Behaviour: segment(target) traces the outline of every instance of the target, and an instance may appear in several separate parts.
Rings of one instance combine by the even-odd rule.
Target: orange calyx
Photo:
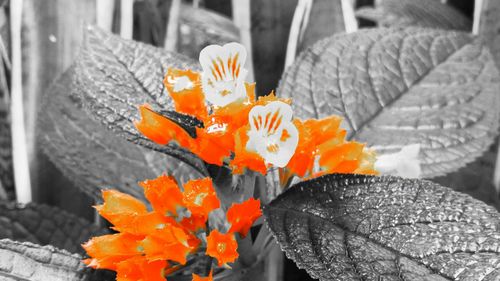
[[[237,232],[244,238],[247,234],[253,224],[262,214],[260,207],[260,200],[258,199],[250,198],[242,203],[236,204],[233,203],[231,207],[227,210],[227,219],[231,226],[228,232]]]
[[[206,277],[202,277],[198,275],[193,273],[192,275],[193,281],[213,281],[213,275],[212,277],[213,272],[212,270],[208,273],[210,274]]]
[[[218,265],[221,266],[229,262],[233,262],[237,259],[239,255],[237,251],[238,244],[233,233],[223,234],[217,230],[212,230],[207,237],[207,247],[206,254],[214,258],[218,261]]]
[[[163,82],[174,102],[175,108],[177,112],[188,114],[200,119],[205,119],[208,113],[205,103],[205,97],[202,90],[201,83],[200,74],[190,70],[182,70],[169,68]]]
[[[120,233],[116,234],[113,234],[94,237],[82,245],[82,246],[91,258],[83,261],[90,267],[98,269],[105,269],[116,270],[117,263],[123,260],[136,256],[142,255],[141,249],[139,246],[139,241],[144,237],[127,234]]]
[[[172,141],[176,141],[183,147],[190,149],[194,148],[194,139],[180,126],[166,117],[152,110],[148,104],[139,106],[141,120],[133,122],[137,129],[139,131],[148,138],[158,144],[165,145]]]

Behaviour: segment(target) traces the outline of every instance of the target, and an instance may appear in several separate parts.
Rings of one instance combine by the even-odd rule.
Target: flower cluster
[[[155,179],[141,182],[145,195],[152,207],[151,211],[139,200],[129,195],[113,190],[103,190],[104,204],[95,207],[99,214],[109,221],[117,233],[93,238],[82,246],[91,258],[83,262],[94,268],[110,269],[117,272],[117,281],[136,280],[165,280],[166,276],[177,270],[188,261],[189,256],[205,250],[205,254],[217,260],[219,267],[235,261],[238,257],[235,233],[245,237],[254,221],[261,216],[260,201],[252,198],[242,203],[234,204],[227,211],[227,221],[231,226],[228,231],[208,228],[209,213],[221,206],[211,180],[207,178],[189,181],[180,189],[174,178],[164,175]],[[211,280],[212,272],[207,279],[194,275],[192,280]]]
[[[189,133],[179,124],[154,110],[148,105],[140,106],[141,120],[135,123],[139,131],[154,142],[163,145],[174,142],[188,149],[209,164],[226,165],[236,174],[244,173],[248,169],[265,174],[270,167],[279,167],[282,183],[287,182],[294,176],[303,177],[313,177],[328,173],[343,173],[376,174],[373,166],[375,159],[374,152],[365,148],[364,144],[346,140],[346,131],[340,127],[342,119],[336,115],[321,119],[301,120],[293,117],[290,100],[278,98],[271,93],[269,96],[256,98],[253,84],[245,83],[244,78],[247,72],[243,67],[246,57],[246,51],[241,44],[231,43],[223,46],[210,45],[201,51],[199,60],[203,71],[200,73],[189,70],[169,69],[164,80],[165,86],[173,100],[177,112],[197,118],[202,125],[196,127],[194,135]]]

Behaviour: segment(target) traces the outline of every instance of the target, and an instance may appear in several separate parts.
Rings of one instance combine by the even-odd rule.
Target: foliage
[[[298,184],[280,196],[265,208],[267,223],[285,252],[315,278],[322,280],[378,280],[382,278],[399,278],[405,280],[492,280],[500,276],[497,248],[500,216],[495,209],[466,195],[427,181],[396,178],[338,174],[325,176]]]

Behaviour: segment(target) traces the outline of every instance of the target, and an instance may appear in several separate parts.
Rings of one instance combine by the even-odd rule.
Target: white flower
[[[211,103],[217,106],[224,106],[237,100],[246,97],[246,91],[244,81],[247,71],[243,66],[247,56],[245,47],[238,43],[232,42],[223,46],[215,45],[210,45],[204,48],[200,53],[199,60],[203,70],[202,77],[202,86],[207,100]]]
[[[288,163],[295,152],[298,142],[298,130],[292,122],[292,110],[290,105],[280,101],[275,101],[263,106],[254,106],[249,113],[249,117],[250,129],[248,133],[249,138],[246,149],[250,151],[254,151],[264,158],[265,162],[278,167],[285,167]]]
[[[421,170],[420,163],[418,157],[420,150],[420,144],[411,144],[403,147],[399,152],[391,154],[384,154],[377,156],[377,160],[375,163],[375,169],[382,174],[389,174],[398,176],[406,178],[419,178],[421,174]]]

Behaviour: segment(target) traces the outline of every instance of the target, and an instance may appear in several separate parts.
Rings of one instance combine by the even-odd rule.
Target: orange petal
[[[213,281],[213,275],[212,277],[213,272],[212,270],[208,273],[210,274],[206,277],[202,277],[198,275],[193,273],[192,276],[192,281]]]
[[[150,213],[138,215],[129,215],[117,216],[114,220],[114,227],[111,227],[115,230],[123,233],[127,233],[135,235],[147,235],[152,233],[159,229],[161,229],[167,224],[177,224],[173,218],[169,218],[155,212],[150,212]]]
[[[154,112],[149,105],[141,105],[139,109],[141,116],[141,120],[133,122],[137,129],[145,136],[151,140],[161,145],[165,145],[172,141],[177,141],[182,146],[189,149],[194,145],[193,138],[180,126],[174,122],[158,113]]]
[[[328,150],[321,153],[319,161],[319,165],[324,169],[330,172],[341,172],[339,171],[347,172],[348,168],[354,166],[354,163],[342,164],[344,166],[338,166],[342,163],[346,161],[356,161],[362,154],[363,149],[364,145],[360,143],[354,142],[349,142],[333,147]]]
[[[166,216],[178,216],[178,210],[182,209],[184,206],[182,193],[179,188],[176,181],[173,177],[165,175],[161,175],[155,179],[144,181],[138,184],[144,188],[144,193],[146,197],[151,203],[154,210],[159,213]]]
[[[237,259],[239,255],[237,251],[238,246],[237,242],[233,233],[223,234],[216,230],[212,230],[207,237],[207,247],[206,254],[218,260],[218,265],[221,266],[229,262],[233,262]]]
[[[164,80],[164,84],[174,102],[175,108],[177,112],[188,114],[193,116],[199,119],[203,119],[207,117],[207,109],[205,103],[205,97],[202,90],[200,77],[199,73],[188,70],[173,69],[169,68]]]
[[[260,200],[258,199],[250,198],[242,203],[236,204],[233,203],[231,207],[227,210],[227,219],[231,226],[228,232],[237,232],[243,237],[245,237],[253,224],[262,214],[260,207]]]
[[[233,140],[234,136],[232,134],[222,133],[212,133],[208,131],[215,126],[219,125],[212,125],[208,124],[205,128],[196,128],[197,136],[196,143],[196,147],[192,149],[193,154],[194,153],[204,160],[205,162],[219,166],[223,164],[224,159],[228,158],[231,154],[232,149],[233,145]]]
[[[304,177],[305,174],[312,171],[314,163],[315,154],[317,150],[316,145],[316,141],[317,140],[313,139],[311,129],[307,126],[301,120],[295,119],[293,122],[297,129],[299,133],[299,139],[297,147],[294,154],[290,160],[286,167],[292,174],[288,174],[288,176],[282,179],[283,183],[287,182],[289,178],[294,174],[300,177]]]
[[[193,233],[196,233],[200,231],[204,231],[206,228],[206,223],[208,218],[207,216],[203,216],[191,214],[191,216],[187,218],[184,218],[180,223],[181,226],[185,229]]]
[[[190,180],[184,185],[183,200],[184,203],[194,216],[199,216],[208,217],[208,215],[211,211],[220,207],[220,203],[210,178],[202,178],[204,179]]]
[[[168,224],[166,227],[154,235],[147,236],[140,244],[143,248],[148,260],[152,261],[157,260],[171,260],[185,265],[187,256],[196,249],[199,243],[193,243],[194,236],[190,235],[182,229]]]
[[[130,217],[139,215],[143,215],[147,213],[147,209],[145,205],[139,200],[127,194],[114,190],[103,190],[102,193],[104,201],[103,205],[94,206],[100,215],[116,226],[120,224],[121,221],[125,220]]]
[[[164,276],[164,272],[168,265],[167,261],[154,261],[150,262],[143,257],[135,257],[123,261],[118,263],[116,271],[117,271],[117,275],[116,280],[119,281],[166,281],[166,278]]]
[[[232,169],[234,174],[240,174],[244,173],[246,169],[248,169],[259,172],[264,175],[267,173],[267,167],[265,163],[263,158],[257,153],[246,150],[246,146],[248,141],[248,137],[247,132],[249,129],[249,125],[242,127],[235,132],[235,155],[233,159],[230,163]]]
[[[114,270],[116,269],[116,264],[119,262],[134,256],[141,255],[142,253],[138,242],[143,239],[143,237],[119,233],[117,234],[106,235],[95,237],[84,244],[82,246],[91,258],[86,260],[85,261],[88,266],[95,268],[100,268]]]

